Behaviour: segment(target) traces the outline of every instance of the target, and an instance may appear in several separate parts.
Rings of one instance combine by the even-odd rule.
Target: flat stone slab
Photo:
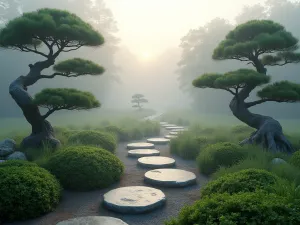
[[[123,187],[112,190],[104,194],[104,201],[103,203],[106,208],[113,211],[122,213],[135,214],[147,212],[151,211],[164,205],[166,201],[165,194],[161,191],[157,189],[149,187],[141,186],[130,186],[128,187]]]
[[[183,129],[173,129],[170,131],[175,132],[183,132],[188,130],[185,128]]]
[[[129,150],[136,149],[154,149],[155,145],[154,147],[154,144],[145,142],[139,142],[135,143],[131,143],[127,145],[127,149],[131,149]]]
[[[119,219],[111,217],[95,216],[89,216],[85,217],[80,217],[63,221],[56,224],[57,225],[128,225],[128,224]]]
[[[160,122],[160,125],[167,125],[169,123],[165,122]]]
[[[170,126],[166,127],[167,130],[171,130],[182,129],[186,129],[184,127],[178,126]]]
[[[162,127],[173,127],[177,125],[174,124],[166,124],[162,125]]]
[[[152,156],[150,157],[143,157],[138,159],[138,165],[149,168],[157,169],[162,168],[166,168],[173,167],[175,164],[175,160],[172,158],[160,156]]]
[[[163,186],[168,187],[183,187],[197,183],[196,182],[196,176],[194,173],[183,170],[177,169],[157,169],[155,170],[151,170],[145,173],[144,178],[145,182],[155,185]]]
[[[177,135],[181,132],[176,131],[173,131],[169,132],[169,135]]]
[[[137,158],[149,156],[158,156],[160,155],[160,151],[159,151],[155,149],[134,149],[136,150],[132,150],[128,151],[128,156],[131,157]]]
[[[147,139],[148,144],[149,143],[156,144],[167,144],[171,141],[169,139],[163,138],[151,138]]]
[[[178,137],[175,135],[166,135],[165,138],[168,139],[173,139]]]

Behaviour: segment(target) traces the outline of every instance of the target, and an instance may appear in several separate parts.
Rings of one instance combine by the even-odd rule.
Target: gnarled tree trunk
[[[250,106],[245,103],[245,99],[249,97],[249,94],[253,91],[256,86],[246,85],[232,100],[230,103],[230,108],[234,116],[251,127],[255,128],[256,130],[251,136],[240,143],[241,145],[250,144],[256,144],[260,145],[264,148],[272,152],[282,152],[290,154],[295,151],[292,146],[283,133],[282,128],[279,122],[271,117],[252,113],[248,109]],[[266,76],[266,70],[259,60],[254,60],[254,64],[258,72]]]
[[[38,106],[34,104],[32,98],[27,91],[27,87],[32,85],[38,81],[41,77],[41,71],[44,69],[49,67],[54,64],[54,60],[46,60],[29,66],[31,71],[25,76],[20,76],[10,84],[9,88],[9,92],[12,97],[18,105],[21,108],[26,119],[32,126],[32,130],[31,134],[22,141],[21,146],[24,148],[37,148],[41,147],[45,144],[47,144],[54,148],[58,147],[61,143],[56,139],[54,137],[54,133],[53,129],[51,125],[48,121],[44,119],[39,110]]]

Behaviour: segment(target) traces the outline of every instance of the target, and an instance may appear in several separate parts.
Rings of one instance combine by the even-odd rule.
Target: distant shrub
[[[69,143],[73,144],[86,145],[90,145],[95,146],[106,149],[107,150],[111,152],[114,152],[117,146],[117,144],[116,140],[113,135],[110,134],[106,132],[94,131],[81,131],[74,134],[69,137]]]
[[[11,160],[0,164],[0,215],[1,221],[9,221],[22,220],[34,218],[51,211],[58,205],[61,194],[61,186],[54,176],[44,169],[37,166],[36,164],[19,160]]]
[[[245,133],[250,134],[254,132],[255,130],[255,129],[249,126],[245,125],[239,125],[232,127],[231,132],[234,134],[238,134]]]
[[[286,198],[278,196],[274,194],[267,194],[264,192],[246,192],[232,195],[225,193],[212,195],[208,198],[204,198],[196,202],[191,206],[184,207],[177,218],[165,223],[167,225],[234,225],[257,224],[271,225],[278,224],[283,224],[296,225],[300,224],[299,204],[290,203]]]
[[[58,178],[64,188],[73,190],[84,191],[91,190],[99,188],[105,188],[119,180],[124,171],[124,167],[122,163],[116,156],[109,152],[103,149],[98,148],[89,146],[71,146],[59,151],[50,157],[45,167]]]
[[[265,170],[255,169],[245,169],[247,170],[242,170],[238,172],[227,174],[219,178],[208,183],[201,191],[201,197],[207,196],[218,193],[223,193],[228,192],[226,193],[232,194],[242,192],[254,192],[259,189],[264,190],[268,192],[273,190],[273,186],[279,181],[279,177]]]
[[[300,168],[300,151],[295,151],[297,152],[293,153],[292,157],[290,159],[290,163],[295,166],[299,168]]]
[[[116,126],[110,125],[111,126],[107,126],[103,128],[106,132],[108,132],[112,133],[116,135],[119,141],[123,142],[125,141],[129,141],[130,139],[130,134],[123,129]]]
[[[220,166],[229,167],[238,162],[246,157],[246,153],[244,152],[242,147],[236,144],[231,143],[227,142],[222,142],[224,143],[219,143],[206,146],[203,150],[202,148],[202,150],[197,158],[198,165],[201,173],[206,174],[204,175],[209,175],[215,172]]]
[[[179,156],[184,159],[196,159],[197,156],[202,148],[207,145],[207,138],[194,136],[191,132],[184,132],[183,134],[179,135],[177,139],[172,139],[170,145],[170,150],[172,154],[175,154]]]

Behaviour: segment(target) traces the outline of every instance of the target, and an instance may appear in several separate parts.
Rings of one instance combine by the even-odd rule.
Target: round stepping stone
[[[95,216],[88,216],[86,217],[80,217],[72,219],[71,219],[57,223],[56,225],[128,225],[128,224],[119,219],[111,217]]]
[[[151,139],[147,139],[148,144],[149,143],[156,144],[167,144],[171,141],[169,139],[163,138],[149,138]]]
[[[170,127],[166,127],[167,130],[171,130],[182,129],[186,129],[184,127],[176,126],[172,126]]]
[[[143,157],[138,159],[138,164],[144,167],[156,169],[161,168],[166,168],[173,167],[175,164],[175,160],[172,158],[160,156],[152,156],[150,157]]]
[[[137,150],[132,150],[128,151],[128,155],[129,157],[133,157],[138,158],[148,156],[158,156],[160,155],[160,151],[153,149],[135,149]]]
[[[179,132],[177,131],[172,131],[168,134],[173,135],[178,135]]]
[[[166,135],[165,138],[168,139],[173,139],[178,137],[175,135]]]
[[[166,128],[167,127],[173,127],[177,125],[171,124],[164,124],[166,125],[163,125],[161,126]]]
[[[154,185],[158,185],[168,187],[182,187],[194,184],[196,183],[196,176],[194,173],[183,170],[177,169],[155,169],[157,170],[152,170],[145,173],[144,178],[145,182],[147,182]]]
[[[172,129],[172,132],[180,132],[187,131],[187,129]]]
[[[164,205],[166,201],[165,195],[162,191],[150,187],[140,186],[132,186],[128,187],[124,187],[115,189],[110,191],[104,195],[104,206],[109,209],[113,211],[122,213],[135,214],[147,212],[151,211]]]
[[[127,149],[131,149],[129,150],[136,149],[154,149],[155,145],[154,147],[154,144],[145,142],[141,142],[137,143],[131,143],[127,145]]]

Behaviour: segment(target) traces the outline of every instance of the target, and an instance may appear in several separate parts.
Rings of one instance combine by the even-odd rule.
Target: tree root
[[[250,137],[240,142],[240,145],[250,144],[254,144],[259,145],[268,150],[274,153],[279,152],[281,152],[291,154],[295,151],[291,144],[284,135],[282,131],[282,128],[278,121],[275,120],[271,118],[269,118],[269,119],[265,121],[261,127],[256,131],[252,133]]]

